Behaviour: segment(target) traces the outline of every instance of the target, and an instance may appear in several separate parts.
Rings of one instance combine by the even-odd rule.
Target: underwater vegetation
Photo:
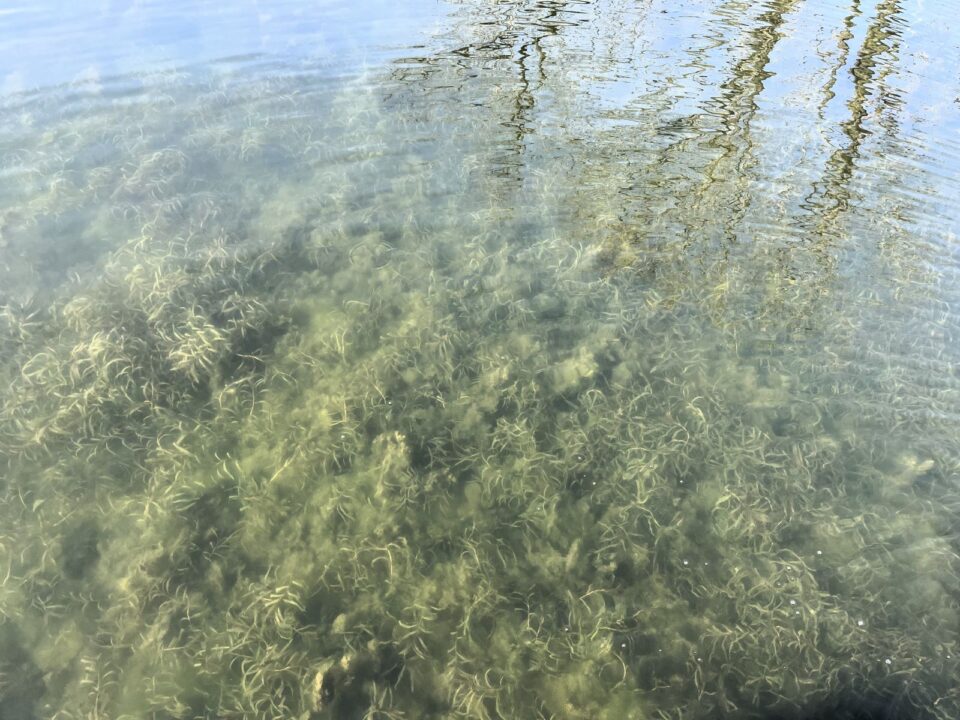
[[[311,87],[277,81],[160,76],[149,105],[118,104],[92,117],[37,97],[8,101],[4,138],[3,199],[0,314],[0,719],[455,718],[655,719],[884,717],[952,720],[960,716],[960,448],[955,441],[958,381],[948,343],[959,327],[942,302],[923,297],[924,270],[911,251],[885,245],[864,261],[885,267],[884,284],[861,288],[839,249],[770,242],[714,254],[715,244],[664,242],[687,201],[694,226],[729,201],[729,185],[681,193],[655,233],[645,233],[645,195],[628,214],[605,206],[577,183],[555,183],[549,157],[503,202],[510,179],[488,171],[503,151],[482,141],[502,123],[475,115],[441,133],[450,116],[401,86],[386,102],[361,83]],[[623,167],[584,163],[584,182],[621,187]],[[718,175],[736,147],[709,156]],[[598,136],[594,150],[623,141],[617,132]],[[672,146],[661,148],[665,177],[673,172]]]

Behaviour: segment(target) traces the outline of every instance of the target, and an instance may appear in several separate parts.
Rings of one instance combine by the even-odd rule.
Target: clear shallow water
[[[2,11],[0,129],[0,455],[0,717],[304,717],[807,718],[858,708],[871,717],[957,718],[960,597],[958,181],[960,61],[952,3],[624,3],[606,2],[347,4],[212,7],[159,4],[12,7]]]

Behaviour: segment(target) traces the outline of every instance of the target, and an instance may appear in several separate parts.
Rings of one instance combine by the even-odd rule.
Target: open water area
[[[441,720],[957,720],[960,707],[960,5],[954,0],[423,0],[6,2],[0,6],[0,720]]]

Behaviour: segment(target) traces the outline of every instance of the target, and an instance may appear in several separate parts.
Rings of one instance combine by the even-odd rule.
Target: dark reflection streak
[[[534,132],[533,121],[537,94],[547,82],[549,61],[542,41],[550,36],[561,36],[565,27],[575,28],[587,22],[589,16],[576,17],[577,11],[569,6],[588,4],[588,0],[542,0],[533,3],[519,2],[496,3],[491,21],[489,5],[476,9],[485,13],[482,23],[471,12],[464,15],[464,27],[474,28],[496,27],[494,36],[441,51],[433,56],[405,58],[398,61],[393,76],[399,87],[414,88],[422,92],[431,92],[431,78],[443,76],[444,97],[449,97],[451,88],[456,90],[456,96],[477,96],[467,86],[476,77],[502,73],[514,76],[515,82],[507,79],[493,85],[498,88],[515,87],[511,94],[513,102],[493,99],[472,104],[486,106],[494,112],[499,108],[507,108],[507,116],[499,121],[501,125],[510,130],[507,151],[494,161],[496,174],[520,182],[527,137]],[[447,78],[450,68],[456,69],[451,80]]]
[[[770,9],[758,17],[763,24],[750,31],[747,45],[752,51],[732,68],[730,79],[720,86],[725,92],[714,102],[719,106],[721,119],[726,136],[735,136],[741,129],[745,135],[753,116],[758,108],[756,99],[764,88],[764,81],[773,76],[767,69],[773,49],[783,35],[780,30],[788,13],[792,11],[798,0],[779,0],[770,4]]]
[[[798,0],[780,0],[773,4],[773,9],[759,16],[766,24],[751,30],[747,44],[752,52],[731,69],[731,77],[720,86],[724,92],[708,101],[706,106],[710,114],[720,117],[721,130],[710,138],[706,144],[722,151],[704,171],[705,177],[698,194],[704,195],[710,186],[724,181],[719,169],[732,157],[740,169],[748,164],[741,159],[736,160],[737,153],[750,154],[749,129],[752,118],[758,108],[756,98],[763,89],[763,81],[773,75],[766,70],[773,48],[782,35],[777,30]],[[701,124],[696,116],[674,119],[657,129],[660,135],[678,135],[681,139],[664,147],[660,154],[663,158],[670,155],[675,147],[682,152],[687,146],[687,139],[691,132],[694,136]],[[743,147],[735,139],[740,136],[747,140]]]
[[[835,150],[827,161],[823,179],[815,183],[812,191],[805,200],[804,207],[819,214],[818,229],[821,233],[848,207],[851,195],[849,184],[854,172],[862,143],[870,131],[865,128],[864,121],[869,113],[867,105],[872,94],[872,88],[881,56],[895,51],[899,46],[900,35],[892,26],[902,11],[899,0],[888,0],[878,6],[876,19],[868,29],[856,61],[851,71],[853,77],[854,93],[848,104],[852,116],[840,126],[848,142]]]
[[[670,142],[658,150],[654,159],[645,165],[645,173],[619,192],[634,202],[645,194],[645,189],[671,187],[675,205],[657,222],[671,224],[684,236],[681,248],[672,248],[669,253],[662,252],[662,239],[639,232],[627,233],[632,243],[644,240],[647,252],[641,261],[643,273],[651,277],[663,271],[660,266],[666,256],[683,259],[679,267],[672,267],[670,273],[687,276],[694,271],[693,258],[699,256],[703,271],[721,285],[725,266],[736,242],[736,230],[743,220],[751,204],[751,185],[748,171],[752,163],[754,149],[749,128],[759,108],[757,99],[764,88],[764,81],[773,75],[768,69],[774,48],[783,35],[780,29],[800,0],[771,0],[755,21],[760,23],[746,33],[744,44],[749,52],[730,67],[728,79],[720,85],[720,92],[704,104],[705,112],[675,119],[658,127],[657,136],[670,138]],[[672,167],[689,167],[690,157],[700,157],[707,149],[711,158],[693,183],[684,188],[681,181],[669,175]],[[719,118],[719,127],[710,128],[709,117]],[[711,237],[711,229],[718,227],[720,237]],[[656,194],[648,200],[656,202]]]
[[[539,90],[547,79],[544,67],[546,56],[541,43],[545,37],[556,35],[558,31],[557,20],[564,3],[550,4],[548,13],[533,25],[543,28],[543,32],[535,35],[521,44],[518,51],[519,87],[514,106],[516,110],[507,124],[516,129],[516,153],[522,155],[524,147],[524,138],[532,132],[528,116],[535,106],[534,90]],[[527,61],[531,53],[531,48],[535,49],[538,55],[537,69],[539,77],[535,88],[531,88],[531,84],[528,74]]]
[[[899,116],[904,104],[902,95],[897,91],[889,87],[887,80],[890,76],[896,74],[897,63],[899,47],[899,43],[891,45],[889,50],[890,62],[883,63],[876,77],[876,83],[878,90],[879,107],[878,111],[879,117],[878,122],[887,130],[886,135],[892,139],[896,139],[896,134],[899,128]],[[899,32],[894,32],[891,26],[891,33],[899,38]],[[893,22],[900,23],[900,18],[894,18]]]
[[[901,10],[898,0],[889,0],[878,5],[876,18],[869,27],[851,72],[853,79],[853,96],[847,104],[852,116],[840,126],[848,142],[835,150],[827,160],[823,176],[813,188],[800,207],[810,214],[799,223],[810,230],[805,234],[812,239],[812,243],[805,245],[810,257],[819,268],[815,285],[819,290],[810,296],[810,313],[818,306],[817,297],[826,291],[827,280],[836,276],[838,267],[837,258],[832,248],[836,237],[834,222],[848,207],[852,192],[849,186],[862,143],[869,132],[863,125],[868,113],[867,104],[872,93],[871,88],[882,55],[895,49],[896,44],[888,44],[888,40],[899,36],[892,30],[891,24]],[[783,266],[791,277],[803,275],[805,263],[797,256],[793,256],[793,261],[799,261],[799,265],[789,260],[785,255],[798,251],[799,247],[783,248],[781,255]]]
[[[531,130],[526,115],[536,105],[527,70],[527,61],[530,51],[530,43],[523,43],[518,50],[518,74],[519,86],[514,103],[514,111],[506,124],[515,129],[516,137],[516,151],[518,155],[522,155],[524,138]]]
[[[514,29],[515,21],[496,12],[494,19],[486,18],[484,22],[479,22],[472,15],[466,14],[463,25],[469,27],[472,23],[477,27],[495,26],[499,28],[493,37],[476,43],[470,43],[439,51],[432,55],[406,57],[396,60],[392,78],[400,87],[430,92],[433,88],[426,82],[436,75],[448,75],[451,68],[458,70],[461,82],[452,87],[446,83],[440,87],[445,88],[444,95],[449,95],[449,90],[455,89],[459,97],[465,89],[466,80],[474,78],[485,62],[509,59],[517,34]]]
[[[511,22],[500,21],[505,27],[491,38],[480,43],[469,43],[447,51],[443,54],[452,54],[467,58],[480,57],[491,58],[490,52],[509,51],[525,33],[527,27],[541,27],[546,31],[533,40],[539,40],[548,35],[556,35],[563,26],[575,27],[583,24],[585,20],[566,20],[560,17],[561,11],[566,15],[575,14],[566,7],[571,1],[575,4],[587,4],[587,0],[542,0],[533,4],[532,8],[520,7],[518,13],[522,16],[533,10],[548,9],[547,14],[541,18],[527,19],[515,19]],[[512,6],[519,3],[507,3]]]
[[[781,29],[788,14],[795,10],[799,0],[775,0],[767,5],[767,10],[758,17],[760,23],[749,32],[746,44],[751,51],[732,68],[729,79],[721,86],[724,92],[712,102],[719,110],[721,131],[708,142],[709,146],[720,149],[721,153],[705,171],[705,180],[700,189],[700,197],[708,197],[712,186],[728,188],[732,196],[727,199],[725,208],[719,208],[722,227],[722,244],[720,250],[723,258],[717,266],[717,270],[724,272],[737,237],[737,231],[746,217],[753,200],[749,171],[755,163],[754,142],[751,133],[751,126],[759,108],[758,99],[765,86],[765,82],[775,74],[768,70],[773,50],[784,35]]]
[[[849,41],[854,37],[852,29],[856,18],[861,14],[859,0],[854,0],[850,14],[844,19],[844,28],[838,35],[838,47],[840,51],[837,61],[831,69],[828,81],[824,86],[824,96],[819,106],[819,118],[825,121],[825,109],[836,94],[833,90],[840,71],[846,65],[849,54]]]
[[[747,171],[752,164],[754,155],[750,127],[758,108],[757,99],[764,88],[764,82],[774,74],[767,70],[773,50],[783,35],[780,31],[787,15],[794,10],[797,0],[780,0],[768,4],[769,9],[758,17],[762,23],[750,31],[747,42],[751,52],[731,69],[731,78],[721,85],[724,92],[710,103],[718,108],[722,130],[712,138],[708,145],[720,149],[721,153],[705,170],[705,180],[700,192],[705,194],[711,185],[730,181],[722,175],[731,164],[736,175],[736,192],[729,204],[731,213],[724,218],[724,236],[729,241],[734,240],[737,227],[745,216],[750,204],[750,197]]]

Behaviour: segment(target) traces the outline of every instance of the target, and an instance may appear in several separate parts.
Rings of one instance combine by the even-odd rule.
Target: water
[[[955,2],[581,2],[233,3],[44,3],[0,7],[0,718],[955,718],[960,716],[960,424],[960,65]]]

